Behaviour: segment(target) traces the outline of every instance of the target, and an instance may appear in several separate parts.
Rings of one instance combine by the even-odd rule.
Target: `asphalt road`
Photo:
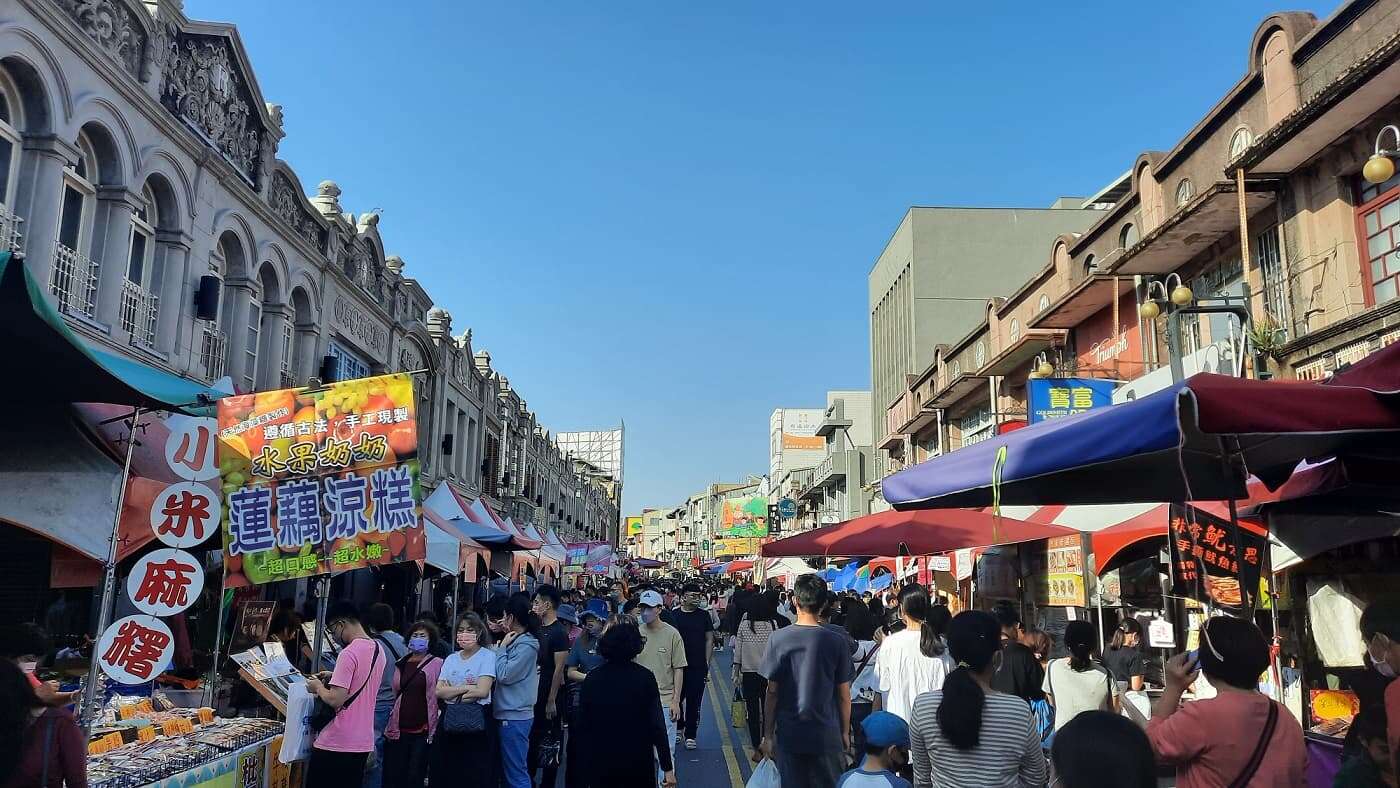
[[[730,651],[725,649],[715,653],[710,666],[710,681],[706,690],[696,750],[689,751],[679,744],[676,753],[677,780],[679,788],[743,788],[752,772],[751,752],[747,729],[733,728],[730,712],[734,691],[732,680]]]

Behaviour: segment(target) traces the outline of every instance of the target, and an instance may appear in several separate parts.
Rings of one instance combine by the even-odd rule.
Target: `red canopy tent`
[[[889,511],[857,518],[762,545],[761,552],[764,557],[799,556],[852,556],[929,555],[973,547],[982,547],[1073,535],[1078,532],[1058,525],[1029,522],[973,509],[942,510]]]
[[[748,571],[753,569],[754,562],[749,560],[736,560],[731,562],[726,566],[725,571],[727,574],[731,574],[742,571]]]

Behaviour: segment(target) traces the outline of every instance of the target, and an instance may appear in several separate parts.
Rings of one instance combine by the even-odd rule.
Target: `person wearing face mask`
[[[530,735],[534,722],[536,702],[542,682],[539,663],[540,643],[538,638],[539,622],[532,611],[529,597],[523,594],[514,594],[507,600],[504,621],[506,630],[496,650],[496,681],[493,686],[492,706],[498,732],[502,783],[507,788],[530,788],[532,780],[528,765]]]
[[[356,606],[346,600],[332,605],[326,616],[326,630],[333,641],[342,645],[333,672],[324,672],[306,678],[306,688],[335,711],[334,719],[316,736],[307,767],[306,788],[348,788],[362,784],[368,759],[375,748],[374,717],[377,683],[386,659],[383,648],[369,636],[361,622]]]
[[[683,737],[687,751],[697,749],[697,738],[704,694],[709,672],[709,660],[713,652],[715,633],[713,622],[708,612],[699,607],[703,598],[699,585],[690,582],[683,587],[680,608],[671,612],[668,623],[679,633],[683,642],[687,665],[684,671],[681,694],[682,704]]]
[[[836,784],[836,788],[910,788],[909,782],[896,774],[909,763],[909,729],[904,720],[891,712],[874,711],[861,722],[862,737],[864,741],[864,755],[857,767],[841,775]]]
[[[1389,746],[1393,774],[1400,774],[1395,768],[1400,765],[1400,681],[1393,681],[1400,671],[1400,595],[1386,595],[1367,605],[1360,619],[1360,628],[1367,651],[1367,661],[1377,673],[1388,681],[1384,694],[1384,706],[1386,721],[1386,738]]]
[[[567,751],[565,761],[565,785],[570,787],[583,785],[580,768],[583,758],[580,749],[583,739],[580,732],[578,715],[581,687],[588,673],[603,663],[603,658],[598,649],[598,644],[607,623],[607,605],[602,600],[592,599],[580,616],[582,628],[566,659],[566,683],[567,711],[571,732],[567,740]]]
[[[428,771],[429,746],[436,729],[438,712],[436,689],[443,661],[430,653],[430,647],[439,639],[436,626],[428,622],[417,622],[409,632],[408,653],[398,664],[393,684],[395,699],[385,731],[385,762],[383,771],[385,788],[420,788]]]
[[[485,707],[487,721],[486,730],[478,733],[450,733],[439,725],[432,737],[432,753],[429,785],[433,788],[496,788],[493,726],[490,712],[498,669],[496,653],[490,648],[492,641],[487,625],[474,613],[467,613],[459,620],[454,636],[455,651],[444,660],[435,683],[435,698],[444,704],[461,703],[477,703]]]
[[[649,669],[655,677],[659,692],[672,760],[674,759],[677,725],[681,718],[681,691],[684,681],[684,671],[688,664],[685,644],[679,632],[660,618],[664,602],[662,596],[653,589],[641,594],[638,607],[641,624],[641,634],[645,641],[641,652],[634,661]]]

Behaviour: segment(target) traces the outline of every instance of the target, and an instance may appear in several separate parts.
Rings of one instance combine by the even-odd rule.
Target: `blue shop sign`
[[[1120,383],[1114,380],[1079,378],[1032,378],[1027,381],[1029,423],[1033,423],[1072,415],[1112,404],[1112,393]]]

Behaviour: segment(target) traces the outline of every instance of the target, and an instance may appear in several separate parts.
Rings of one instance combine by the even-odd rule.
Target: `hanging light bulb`
[[[1159,306],[1154,300],[1149,300],[1140,305],[1139,310],[1139,315],[1146,320],[1154,320],[1160,315],[1161,311]]]
[[[1373,155],[1367,160],[1362,169],[1363,178],[1368,182],[1374,184],[1379,184],[1389,180],[1395,173],[1395,164],[1391,157],[1392,152],[1383,148],[1381,140],[1386,131],[1390,131],[1395,135],[1397,147],[1400,147],[1400,129],[1393,125],[1389,125],[1382,128],[1377,137]]]
[[[1172,290],[1170,297],[1171,302],[1178,306],[1185,306],[1191,303],[1194,298],[1194,294],[1189,287],[1180,284]]]

